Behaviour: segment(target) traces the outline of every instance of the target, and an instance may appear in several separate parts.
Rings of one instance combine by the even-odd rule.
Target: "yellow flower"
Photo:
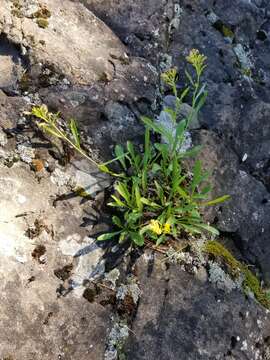
[[[161,235],[162,233],[162,229],[158,220],[150,220],[150,222],[149,226],[150,230],[157,234],[157,235]]]
[[[169,85],[170,86],[174,86],[177,80],[177,70],[176,68],[173,68],[169,69],[161,74],[161,78],[165,84]]]
[[[205,66],[205,62],[207,59],[207,57],[202,54],[200,54],[199,50],[195,49],[192,49],[189,54],[186,58],[187,61],[197,70],[202,70]]]
[[[171,225],[169,223],[165,223],[163,227],[163,233],[166,234],[170,233],[170,231]]]

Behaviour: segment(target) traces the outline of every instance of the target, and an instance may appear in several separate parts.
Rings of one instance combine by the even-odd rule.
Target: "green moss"
[[[39,27],[44,29],[48,27],[49,23],[47,19],[45,18],[37,18],[37,19],[36,21]]]
[[[75,189],[75,193],[79,196],[83,198],[90,199],[91,197],[87,191],[83,188],[82,187],[78,187]]]
[[[257,277],[249,270],[247,266],[242,264],[242,272],[244,276],[243,288],[245,292],[252,291],[256,299],[265,307],[269,309],[270,309],[270,300],[266,291],[262,289],[259,281]]]
[[[253,293],[257,301],[266,308],[270,309],[270,299],[266,291],[261,287],[259,279],[250,271],[247,265],[243,264],[236,259],[223,245],[216,241],[208,241],[203,248],[203,252],[204,252],[213,256],[216,258],[221,258],[226,264],[228,266],[232,276],[238,276],[242,274],[244,277],[243,284],[242,284],[244,292],[247,293],[250,291]]]
[[[223,24],[221,28],[221,31],[224,37],[230,38],[234,38],[234,34],[232,30],[230,28]]]
[[[248,77],[252,77],[252,70],[249,68],[243,68],[245,69],[241,69],[243,75]]]
[[[241,270],[240,269],[240,265],[241,265],[229,251],[220,243],[216,241],[208,241],[205,245],[203,249],[203,251],[215,257],[221,258],[226,264],[230,269],[231,273],[235,276],[240,274]]]

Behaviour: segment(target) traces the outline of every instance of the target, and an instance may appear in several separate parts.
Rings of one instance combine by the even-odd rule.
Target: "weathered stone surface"
[[[128,49],[107,26],[82,4],[70,1],[61,2],[46,0],[41,4],[37,1],[19,3],[17,8],[12,2],[1,0],[0,30],[5,40],[10,42],[10,46],[22,49],[18,56],[23,59],[27,59],[27,66],[25,74],[18,79],[21,90],[31,92],[38,90],[40,99],[55,111],[61,111],[64,118],[75,117],[84,131],[91,147],[98,151],[104,156],[108,157],[111,152],[110,146],[118,140],[118,132],[120,128],[125,129],[120,140],[125,141],[129,138],[138,136],[141,131],[141,125],[137,119],[154,100],[157,77],[157,71],[145,59],[129,56]],[[42,9],[47,9],[50,13],[45,27],[39,27],[37,13]]]
[[[248,258],[252,262],[260,267],[263,271],[265,278],[269,281],[270,272],[269,261],[270,248],[268,240],[270,229],[270,197],[268,192],[264,185],[246,172],[244,170],[236,154],[228,148],[228,145],[213,132],[203,130],[194,135],[194,140],[203,146],[201,154],[199,156],[203,163],[204,168],[208,169],[213,172],[210,178],[213,186],[212,198],[226,194],[231,195],[231,200],[219,207],[207,209],[206,216],[211,222],[215,221],[219,229],[225,232],[232,233],[238,246]]]
[[[0,358],[51,359],[55,357],[66,359],[102,359],[109,316],[108,311],[96,303],[89,304],[81,297],[84,280],[104,272],[103,251],[94,241],[95,230],[106,231],[108,225],[101,223],[95,207],[98,202],[98,212],[105,198],[102,190],[100,199],[91,200],[79,199],[70,188],[76,178],[85,188],[89,182],[94,193],[108,184],[95,188],[93,173],[71,171],[72,164],[61,168],[48,154],[49,142],[33,134],[32,128],[21,112],[32,103],[47,103],[52,110],[61,112],[64,119],[77,118],[85,144],[92,156],[111,157],[112,144],[140,138],[143,129],[138,120],[141,114],[151,114],[151,105],[157,96],[158,71],[151,65],[164,69],[172,64],[180,67],[179,79],[182,86],[184,58],[191,48],[199,48],[208,58],[208,67],[203,79],[208,85],[209,97],[196,125],[212,131],[194,131],[194,140],[205,145],[201,157],[206,167],[214,170],[212,177],[215,195],[232,194],[232,201],[208,215],[228,237],[230,233],[245,257],[262,270],[266,279],[270,280],[269,263],[269,204],[270,172],[269,167],[270,129],[268,120],[270,79],[269,74],[269,3],[264,0],[232,0],[217,1],[207,0],[181,1],[181,6],[173,1],[141,0],[136,1],[92,0],[69,1],[37,0],[16,1],[0,0],[0,88],[6,93],[0,92],[0,125],[5,132],[0,131],[0,162],[5,164],[0,170],[0,231],[1,317],[4,326],[0,328]],[[138,267],[143,294],[127,351],[128,359],[256,359],[267,359],[269,355],[269,324],[264,311],[252,301],[247,301],[237,290],[228,295],[172,266],[164,275],[163,270],[155,266],[152,275],[148,277],[151,267],[141,260]],[[29,172],[34,160],[42,160],[39,165],[44,171]],[[43,220],[49,231],[44,228],[38,236],[36,219]],[[40,21],[39,15],[44,7],[48,9],[46,22]],[[20,161],[8,170],[15,160]],[[64,148],[60,145],[61,157]]]
[[[18,89],[18,81],[21,77],[23,73],[25,65],[26,65],[24,59],[20,55],[20,51],[3,36],[1,34],[0,39],[0,71],[1,75],[0,84],[0,88],[5,90],[6,92],[15,93]]]
[[[117,37],[97,18],[90,11],[86,11],[85,7],[79,4],[75,4],[69,1],[64,2],[47,0],[42,2],[42,6],[47,8],[51,16],[47,18],[48,25],[44,28],[39,26],[36,13],[39,9],[39,2],[32,2],[32,6],[35,5],[32,14],[28,2],[22,2],[21,6],[18,10],[18,18],[14,13],[14,9],[15,5],[8,1],[1,0],[1,11],[2,30],[13,41],[31,49],[30,60],[32,64],[40,67],[40,74],[43,66],[53,66],[59,74],[66,77],[73,83],[83,84],[88,85],[88,84],[99,80],[103,73],[107,73],[109,77],[113,77],[113,66],[109,60],[111,55],[118,57],[124,54],[125,49]]]
[[[76,0],[82,3],[97,16],[113,29],[113,30],[129,48],[134,53],[139,56],[144,56],[149,57],[156,63],[156,57],[160,48],[160,43],[168,41],[167,40],[168,31],[167,26],[174,15],[174,5],[172,1],[139,0],[135,2],[128,2],[121,0],[116,2],[113,0],[103,0],[99,1],[93,0]]]
[[[85,206],[80,205],[78,197],[72,199],[59,201],[53,207],[53,200],[59,192],[58,187],[51,182],[50,178],[42,178],[40,183],[24,164],[19,163],[10,169],[0,166],[0,187],[1,199],[0,222],[0,253],[1,303],[0,316],[1,320],[0,349],[0,357],[26,360],[33,359],[48,359],[57,358],[74,360],[87,358],[102,359],[105,349],[106,329],[109,324],[109,312],[100,305],[88,303],[81,295],[83,291],[82,285],[84,281],[102,273],[101,265],[104,252],[88,236],[87,228],[81,226]],[[56,270],[66,266],[70,267],[70,273],[65,279],[56,277]],[[66,297],[57,297],[64,292],[71,293]],[[70,284],[66,283],[61,280],[68,280]]]
[[[269,351],[269,345],[267,339],[269,333],[270,321],[269,314],[263,309],[259,307],[252,301],[246,299],[239,291],[235,290],[228,294],[218,290],[201,277],[197,278],[183,271],[176,265],[171,265],[168,270],[161,269],[158,257],[153,256],[149,263],[149,256],[142,256],[138,263],[138,275],[143,293],[141,297],[137,313],[133,323],[132,332],[126,348],[127,359],[148,359],[176,360],[194,359],[198,360],[221,359],[265,359]]]

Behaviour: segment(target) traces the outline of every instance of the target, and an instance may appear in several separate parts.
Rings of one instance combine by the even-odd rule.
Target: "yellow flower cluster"
[[[170,225],[169,223],[166,223],[162,226],[158,220],[150,220],[150,222],[149,227],[151,231],[158,235],[164,234],[168,234],[170,231],[171,226]]]
[[[161,78],[165,84],[169,85],[170,86],[174,86],[175,82],[176,84],[177,73],[177,69],[175,68],[171,68],[161,74]]]
[[[197,69],[203,69],[204,65],[205,67],[205,62],[207,59],[206,55],[200,54],[199,50],[195,49],[192,49],[189,54],[186,58],[187,61]]]

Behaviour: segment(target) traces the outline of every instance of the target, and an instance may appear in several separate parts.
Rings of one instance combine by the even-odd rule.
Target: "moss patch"
[[[242,271],[244,275],[244,277],[243,288],[245,292],[252,291],[256,299],[265,307],[269,309],[270,309],[270,301],[269,297],[267,293],[264,289],[261,288],[260,283],[257,277],[249,270],[247,266],[242,264]]]
[[[234,32],[227,26],[223,24],[222,23],[221,31],[224,37],[230,38],[234,38]]]
[[[89,193],[83,188],[82,187],[78,187],[75,189],[75,193],[79,196],[83,198],[90,199],[91,199],[91,197]]]
[[[270,299],[267,293],[261,286],[259,280],[249,269],[247,265],[243,264],[236,259],[222,244],[216,241],[208,241],[203,248],[203,252],[213,256],[222,260],[227,265],[232,276],[239,276],[242,274],[244,277],[243,284],[242,284],[244,292],[247,293],[250,291],[253,293],[257,301],[266,308],[270,309]]]
[[[240,275],[241,271],[241,269],[240,265],[241,265],[229,251],[220,243],[216,241],[208,241],[205,245],[203,249],[203,251],[215,257],[221,258],[229,268],[233,276],[235,276]]]
[[[36,23],[37,23],[39,27],[44,29],[48,27],[49,23],[47,19],[45,18],[37,18]]]

